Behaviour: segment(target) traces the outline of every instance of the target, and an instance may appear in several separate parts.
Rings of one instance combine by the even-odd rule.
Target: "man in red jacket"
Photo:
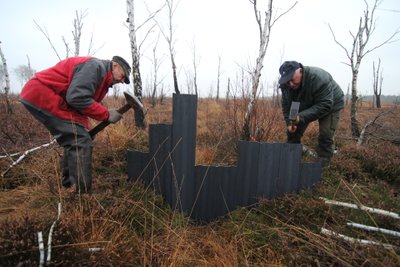
[[[118,122],[123,116],[115,110],[104,107],[100,103],[103,99],[112,85],[118,83],[130,83],[129,77],[131,69],[127,61],[117,55],[110,60],[102,60],[92,57],[72,57],[59,62],[53,67],[36,73],[34,77],[26,83],[20,95],[20,100],[31,114],[47,128],[57,141],[64,149],[62,164],[63,186],[82,194],[91,192],[92,178],[91,172],[92,166],[92,139],[88,131],[90,127],[89,118],[114,123]]]

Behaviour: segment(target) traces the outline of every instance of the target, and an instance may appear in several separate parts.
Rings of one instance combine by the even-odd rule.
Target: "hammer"
[[[295,131],[296,122],[297,118],[299,112],[300,102],[294,101],[292,101],[290,110],[289,115],[290,124],[289,124],[291,131]]]
[[[132,108],[136,110],[141,110],[143,109],[143,105],[137,97],[133,95],[126,91],[125,90],[124,95],[126,100],[126,104],[118,109],[117,112],[121,114],[125,114],[128,110]],[[92,129],[89,132],[90,135],[93,140],[95,136],[95,135],[101,131],[111,123],[106,120],[100,123]]]
[[[300,102],[294,101],[292,101],[290,110],[289,114],[289,118],[291,122],[292,125],[296,120],[299,112]]]

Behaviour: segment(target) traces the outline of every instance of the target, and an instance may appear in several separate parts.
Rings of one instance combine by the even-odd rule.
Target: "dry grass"
[[[350,137],[348,109],[341,118],[337,141],[339,149],[330,168],[325,170],[320,184],[297,195],[289,195],[271,200],[261,199],[256,206],[239,209],[207,225],[197,225],[186,217],[170,209],[161,198],[138,183],[126,182],[126,149],[147,150],[148,140],[148,131],[135,128],[132,112],[128,112],[120,123],[108,127],[96,137],[94,152],[94,193],[89,196],[72,196],[63,191],[60,185],[59,161],[62,150],[56,145],[35,152],[9,171],[0,181],[0,266],[39,266],[39,255],[37,233],[42,230],[46,249],[50,227],[57,218],[57,205],[61,202],[61,218],[56,222],[52,238],[52,262],[47,265],[102,266],[285,266],[303,265],[326,266],[400,266],[400,239],[386,235],[368,232],[346,226],[346,222],[350,221],[400,231],[400,221],[362,211],[325,205],[319,196],[399,212],[400,208],[399,182],[400,150],[398,146],[371,136],[362,147],[357,147]],[[236,100],[229,102],[200,99],[198,106],[198,120],[196,162],[200,164],[234,164],[236,159],[236,145],[239,134],[245,101]],[[1,144],[2,152],[19,152],[50,141],[49,134],[22,108],[15,103],[16,111],[15,115],[7,116],[2,111]],[[256,139],[260,141],[285,142],[284,125],[279,109],[273,107],[266,101],[260,103],[255,120],[261,130]],[[392,244],[394,249],[388,250],[380,246],[363,246],[320,234],[321,226],[349,236]],[[171,99],[167,99],[166,104],[147,110],[147,123],[171,123]],[[396,109],[378,122],[385,127],[374,129],[374,133],[381,131],[386,134],[400,128],[400,111]],[[359,109],[360,126],[379,115],[381,110],[366,108]],[[307,131],[303,141],[310,147],[315,146],[318,133],[318,124],[313,124]],[[122,99],[107,99],[107,105],[117,107],[123,103]],[[7,159],[0,159],[0,168],[2,172],[11,162]],[[98,252],[90,252],[88,248],[99,248]]]

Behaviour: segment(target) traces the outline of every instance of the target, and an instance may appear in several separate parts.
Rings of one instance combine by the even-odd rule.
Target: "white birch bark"
[[[395,247],[391,245],[379,242],[362,239],[353,238],[342,234],[337,233],[331,230],[329,230],[325,228],[321,228],[321,233],[328,236],[333,236],[337,238],[339,238],[351,243],[357,243],[363,245],[375,245],[382,246],[387,249],[392,249]]]
[[[11,102],[9,98],[10,83],[10,79],[7,65],[5,56],[4,55],[0,45],[0,57],[2,61],[4,77],[4,94],[6,102],[6,112],[9,114],[11,114],[13,110],[12,109]],[[0,44],[1,46],[1,42],[0,40]]]
[[[325,199],[327,198],[320,197],[320,199],[324,200],[326,204],[341,206],[350,208],[354,209],[358,209],[373,213],[374,213],[386,216],[391,217],[395,219],[400,219],[400,215],[397,213],[384,210],[370,207],[362,205],[363,204],[358,205],[350,203],[337,201],[333,200]]]
[[[361,224],[355,223],[347,223],[347,225],[353,227],[364,230],[369,231],[379,232],[382,233],[395,236],[396,237],[400,237],[400,232],[392,230],[376,227],[369,226]]]
[[[139,51],[137,43],[136,34],[135,21],[135,17],[134,0],[127,0],[127,13],[128,17],[127,21],[129,26],[129,34],[131,50],[132,58],[132,71],[134,91],[134,95],[142,102],[142,83],[140,71],[139,56]],[[135,125],[138,127],[145,128],[144,120],[144,116],[143,109],[139,111],[135,111]]]

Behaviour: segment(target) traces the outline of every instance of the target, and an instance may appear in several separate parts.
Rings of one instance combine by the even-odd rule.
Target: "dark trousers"
[[[318,120],[319,124],[319,132],[317,152],[318,156],[322,158],[326,158],[330,159],[333,155],[334,149],[334,136],[339,120],[340,110],[329,114],[323,117]],[[309,124],[300,122],[297,126],[296,132],[292,133],[287,132],[287,143],[301,143],[301,139],[303,135]]]
[[[58,144],[64,148],[64,154],[61,162],[62,166],[63,184],[66,188],[76,184],[78,193],[87,193],[91,192],[92,177],[91,173],[92,151],[92,140],[89,133],[83,125],[70,121],[62,120],[47,112],[26,103],[23,103],[29,112],[40,122],[46,127],[56,140]]]

